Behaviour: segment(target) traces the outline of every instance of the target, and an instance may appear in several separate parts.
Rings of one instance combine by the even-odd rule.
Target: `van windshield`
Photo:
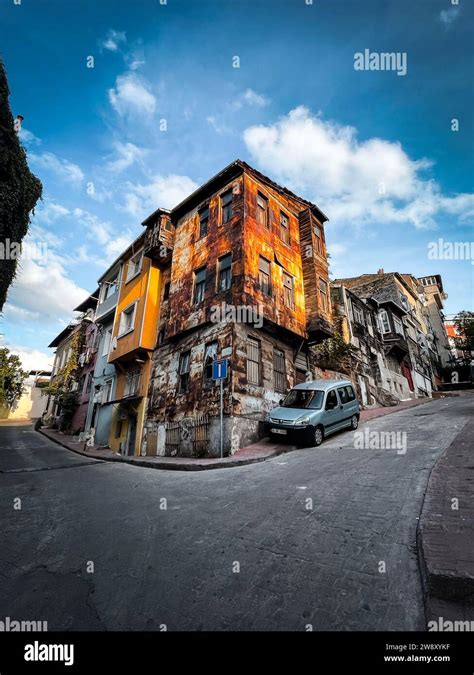
[[[291,408],[321,409],[324,397],[324,392],[320,390],[314,390],[292,389],[287,395],[282,403],[282,407]]]

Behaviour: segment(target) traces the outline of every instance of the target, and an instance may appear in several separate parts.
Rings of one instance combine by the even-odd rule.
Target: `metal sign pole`
[[[223,380],[221,377],[220,384],[220,456],[222,459],[223,455]]]

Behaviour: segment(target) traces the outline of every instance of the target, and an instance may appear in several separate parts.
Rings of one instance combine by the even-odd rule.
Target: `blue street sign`
[[[217,360],[213,362],[213,371],[212,376],[214,380],[219,380],[226,379],[228,375],[228,365],[229,359],[220,359],[222,360]]]

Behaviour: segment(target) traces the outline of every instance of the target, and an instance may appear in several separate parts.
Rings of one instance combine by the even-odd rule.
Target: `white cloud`
[[[24,145],[29,146],[40,145],[42,141],[33,133],[22,126],[20,129],[19,134],[20,139]]]
[[[196,190],[198,186],[193,180],[186,176],[176,175],[167,175],[169,176],[155,175],[149,184],[144,185],[128,183],[129,192],[125,196],[125,209],[136,218],[141,220],[160,207],[169,209],[174,207],[186,197]]]
[[[102,47],[110,51],[114,52],[118,50],[121,43],[126,43],[126,33],[117,31],[111,28],[107,33],[106,38],[102,42]]]
[[[235,109],[239,109],[246,105],[259,108],[264,107],[270,103],[270,99],[264,95],[260,94],[256,92],[252,89],[248,88],[233,102],[233,106]]]
[[[87,291],[78,286],[67,274],[59,259],[53,255],[48,255],[48,262],[44,266],[37,261],[29,259],[21,259],[18,266],[17,275],[8,295],[9,304],[15,308],[17,320],[21,311],[40,315],[42,322],[46,323],[51,320],[71,315],[73,307],[80,303],[87,295]],[[4,318],[10,318],[7,310]],[[12,319],[16,318],[12,315]]]
[[[445,26],[445,27],[449,27],[458,17],[460,13],[460,7],[453,6],[449,8],[441,11],[439,16],[440,20]]]
[[[342,222],[360,225],[365,223],[382,224],[410,222],[418,228],[434,227],[438,216],[444,211],[465,220],[472,211],[474,202],[472,194],[461,194],[451,197],[443,195],[436,181],[424,177],[424,172],[432,166],[427,159],[411,160],[399,144],[377,138],[359,142],[355,128],[324,120],[310,113],[307,108],[300,106],[273,124],[249,127],[244,133],[244,139],[249,151],[260,167],[285,185],[318,204],[333,222]]]
[[[124,143],[117,141],[114,143],[115,157],[106,163],[106,169],[115,172],[120,172],[131,166],[133,164],[143,158],[147,153],[147,151],[138,147],[132,143],[128,142]]]
[[[40,202],[35,210],[34,223],[40,225],[50,225],[62,218],[67,217],[70,213],[69,209],[57,203],[47,200]]]
[[[232,128],[227,125],[217,119],[216,116],[212,115],[207,117],[206,120],[218,135],[223,135],[232,133]]]
[[[156,97],[150,92],[148,84],[134,72],[130,72],[123,75],[118,76],[116,80],[115,88],[109,89],[108,94],[110,103],[118,113],[122,116],[141,113],[147,115],[151,115],[155,112],[156,106]]]
[[[64,181],[74,184],[80,184],[84,179],[84,174],[78,165],[58,157],[53,153],[49,152],[45,152],[41,154],[31,153],[27,154],[29,159],[36,167],[52,172]]]
[[[3,346],[7,347],[11,353],[19,356],[24,370],[40,370],[51,371],[54,358],[54,354],[45,352],[26,346],[16,345],[6,342]]]

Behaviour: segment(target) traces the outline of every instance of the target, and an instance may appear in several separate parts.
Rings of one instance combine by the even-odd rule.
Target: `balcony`
[[[322,315],[318,316],[313,316],[308,319],[307,324],[308,340],[310,344],[318,344],[324,340],[334,336],[334,327],[332,323]]]
[[[172,252],[174,245],[175,229],[171,221],[168,213],[159,213],[156,218],[150,221],[151,218],[144,222],[147,228],[144,245],[144,255],[152,259],[157,263],[159,267],[164,267],[170,262]]]

